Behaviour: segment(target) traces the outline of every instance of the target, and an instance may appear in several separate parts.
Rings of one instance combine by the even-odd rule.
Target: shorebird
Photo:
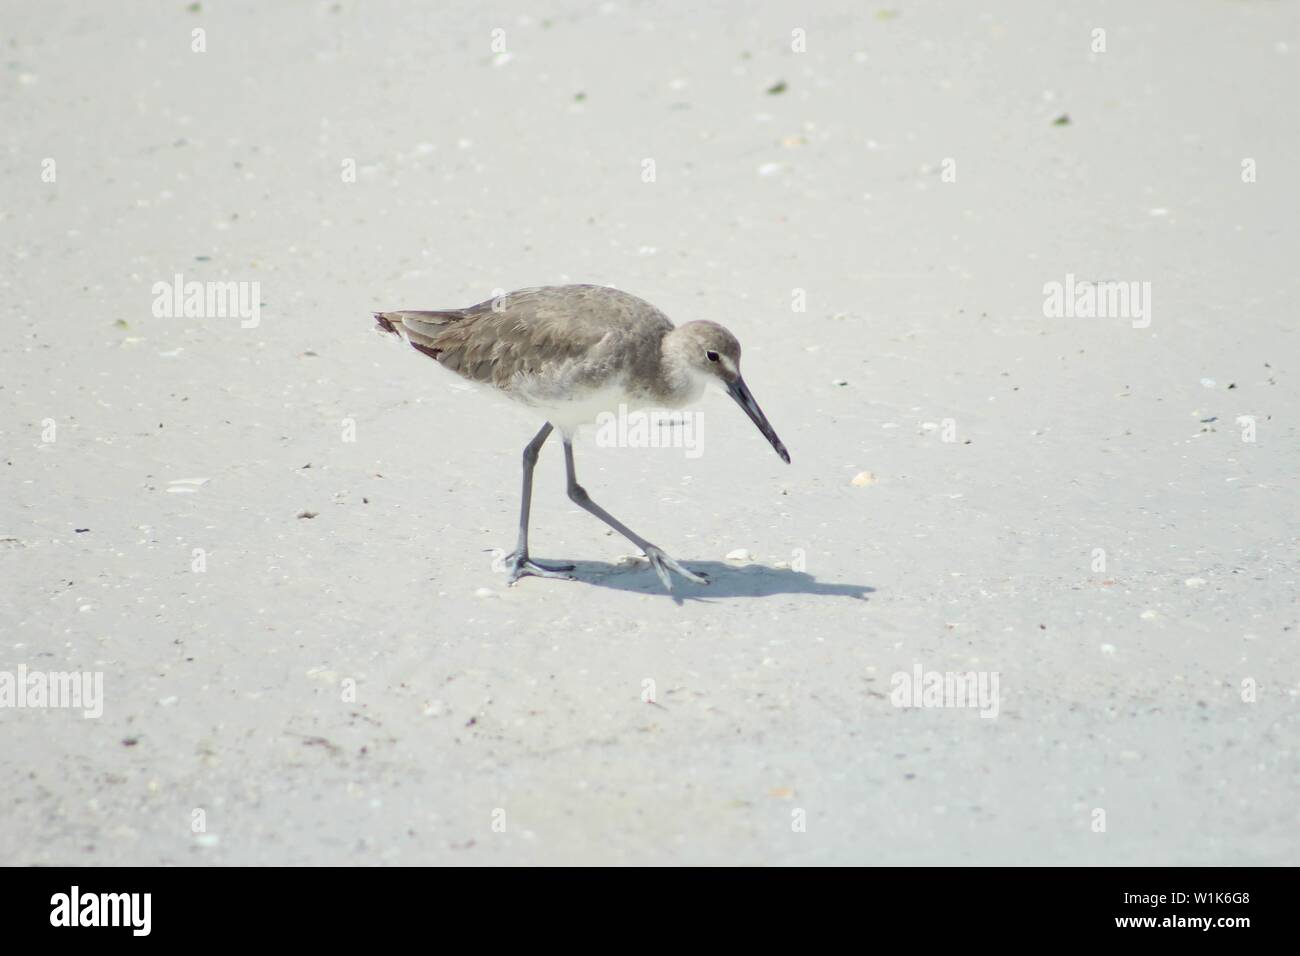
[[[678,327],[650,303],[616,289],[591,285],[569,285],[524,289],[462,309],[423,311],[403,310],[373,313],[380,329],[399,336],[417,350],[468,380],[493,387],[545,417],[545,424],[524,448],[522,498],[516,549],[506,559],[510,585],[525,575],[570,579],[573,565],[547,565],[531,560],[527,544],[533,473],[541,448],[555,428],[560,430],[564,447],[568,498],[640,548],[668,591],[672,588],[669,570],[697,584],[708,584],[707,576],[689,570],[598,506],[576,479],[572,441],[580,425],[593,422],[600,413],[619,408],[681,408],[698,399],[709,384],[718,384],[736,401],[786,463],[791,458],[743,380],[739,366],[741,351],[738,340],[719,323],[697,320]]]

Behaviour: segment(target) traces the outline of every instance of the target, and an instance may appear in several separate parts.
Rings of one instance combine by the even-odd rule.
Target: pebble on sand
[[[754,559],[752,554],[749,550],[741,548],[742,549],[735,549],[727,553],[725,558],[727,561],[744,562],[753,562]]]
[[[877,484],[878,480],[874,473],[869,471],[863,471],[854,476],[851,482],[855,486],[860,487],[871,486]]]

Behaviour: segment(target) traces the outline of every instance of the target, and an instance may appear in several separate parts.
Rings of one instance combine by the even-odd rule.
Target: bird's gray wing
[[[616,360],[617,350],[607,346],[628,334],[645,334],[646,322],[637,305],[651,310],[667,331],[672,323],[641,300],[597,286],[528,288],[465,309],[434,311],[399,311],[376,314],[381,326],[404,336],[411,345],[467,379],[508,390],[519,381],[542,375],[597,376]]]

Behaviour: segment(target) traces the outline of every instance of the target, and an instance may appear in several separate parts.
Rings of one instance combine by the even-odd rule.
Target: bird
[[[607,286],[580,284],[525,288],[463,308],[438,310],[398,310],[373,313],[378,330],[401,338],[414,349],[469,381],[491,387],[546,419],[540,430],[524,447],[521,505],[516,549],[504,559],[510,586],[525,576],[572,579],[573,565],[545,565],[530,556],[528,532],[534,467],[549,436],[558,428],[563,442],[568,498],[639,547],[667,590],[672,591],[670,571],[695,584],[708,584],[708,576],[691,570],[615,518],[594,501],[575,476],[573,441],[579,427],[618,407],[680,409],[699,399],[709,384],[719,385],[741,408],[785,463],[791,457],[748,388],[740,369],[741,347],[735,336],[716,321],[696,320],[677,326],[655,306],[631,294]]]

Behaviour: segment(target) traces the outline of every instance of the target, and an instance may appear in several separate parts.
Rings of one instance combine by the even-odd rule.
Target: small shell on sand
[[[752,553],[746,549],[735,549],[727,553],[726,558],[727,561],[743,562],[752,562],[754,559]]]
[[[863,471],[854,476],[851,482],[854,486],[860,487],[871,486],[876,484],[878,480],[874,473],[869,471]]]
[[[172,480],[168,482],[169,487],[166,490],[170,493],[194,493],[200,488],[209,482],[210,478],[191,478],[189,479],[182,479]]]

